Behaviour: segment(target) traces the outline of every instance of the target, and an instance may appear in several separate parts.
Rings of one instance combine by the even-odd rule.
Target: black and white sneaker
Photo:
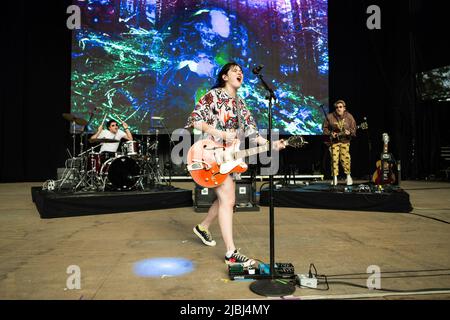
[[[225,257],[225,263],[229,265],[230,264],[243,264],[244,266],[248,266],[252,265],[255,261],[252,259],[250,259],[246,256],[242,254],[236,249],[229,257],[226,254]]]
[[[215,246],[216,244],[215,240],[212,239],[212,237],[211,233],[207,230],[203,228],[199,225],[196,225],[193,229],[193,231],[202,241],[205,245],[211,246]]]

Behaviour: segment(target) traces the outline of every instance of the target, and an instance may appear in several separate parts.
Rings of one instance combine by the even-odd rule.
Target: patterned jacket
[[[228,131],[234,131],[239,129],[239,123],[245,135],[248,136],[257,133],[257,126],[253,117],[247,107],[244,100],[240,97],[234,98],[223,88],[215,88],[206,93],[203,97],[200,98],[193,111],[187,121],[185,128],[194,127],[194,123],[203,121],[217,130]],[[238,119],[238,115],[240,115],[240,119]]]

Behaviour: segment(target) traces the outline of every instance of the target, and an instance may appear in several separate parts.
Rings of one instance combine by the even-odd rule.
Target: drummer
[[[102,143],[101,150],[100,148],[100,153],[110,153],[111,155],[116,153],[119,147],[119,143],[122,138],[131,141],[134,139],[128,125],[124,121],[122,124],[124,131],[120,130],[117,121],[113,120],[109,120],[107,123],[108,130],[104,130],[102,123],[98,128],[96,133],[92,136],[91,136],[90,140],[99,139],[109,139],[116,140],[119,142],[107,143]]]

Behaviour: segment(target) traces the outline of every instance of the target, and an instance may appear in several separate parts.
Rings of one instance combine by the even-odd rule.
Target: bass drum
[[[134,189],[137,185],[140,177],[140,168],[137,162],[131,158],[126,156],[120,156],[122,157],[112,158],[106,161],[103,165],[101,169],[101,174],[105,180],[105,189],[116,190],[121,191],[126,190],[130,190]]]

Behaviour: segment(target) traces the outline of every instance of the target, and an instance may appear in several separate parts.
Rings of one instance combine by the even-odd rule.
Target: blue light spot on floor
[[[137,276],[144,277],[148,277],[179,276],[188,273],[192,272],[194,268],[192,261],[182,258],[153,258],[139,261],[134,264],[134,272]]]

